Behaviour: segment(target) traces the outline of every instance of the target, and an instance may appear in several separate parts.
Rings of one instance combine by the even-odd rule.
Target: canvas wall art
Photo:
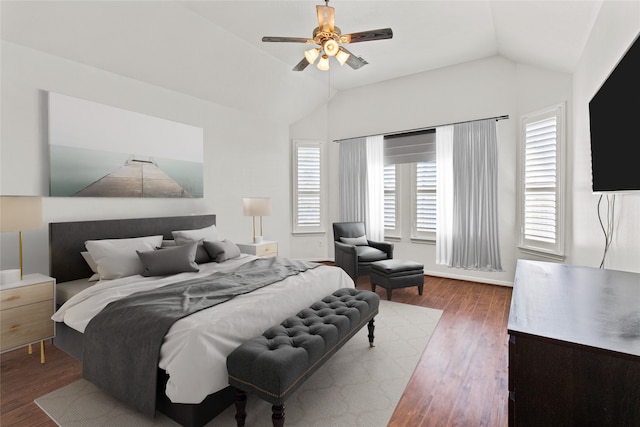
[[[203,198],[203,129],[198,127],[101,104],[60,94],[49,92],[50,197],[125,197],[148,198]]]

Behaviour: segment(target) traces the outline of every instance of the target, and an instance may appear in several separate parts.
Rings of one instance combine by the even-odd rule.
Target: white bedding
[[[208,395],[224,388],[228,385],[226,358],[229,353],[247,339],[259,335],[265,330],[341,288],[354,287],[354,283],[346,273],[338,267],[320,266],[247,294],[238,296],[220,305],[201,311],[179,320],[169,329],[161,348],[159,367],[165,370],[170,377],[167,383],[166,393],[173,403],[199,403]],[[69,299],[52,317],[53,321],[62,322],[82,333],[91,319],[110,302],[133,293],[237,267],[256,257],[244,254],[240,258],[220,263],[201,264],[199,273],[183,273],[167,277],[144,277],[139,275],[99,282]]]

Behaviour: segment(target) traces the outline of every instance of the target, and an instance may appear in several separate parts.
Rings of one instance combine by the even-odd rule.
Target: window
[[[310,142],[294,141],[293,158],[293,233],[307,233],[324,232],[323,226],[324,222],[324,212],[323,175],[322,171],[323,147],[321,142]]]
[[[435,239],[436,215],[435,209],[436,179],[435,173],[436,147],[436,129],[430,129],[418,131],[412,131],[384,136],[385,187],[385,237],[402,238],[402,227],[413,239],[426,240]]]
[[[564,254],[564,210],[563,171],[564,129],[564,103],[546,110],[524,116],[522,120],[520,155],[520,191],[519,200],[520,248],[561,258]]]
[[[413,177],[412,181],[413,187],[412,191],[413,203],[412,238],[435,239],[437,214],[436,207],[436,171],[437,169],[435,160],[426,162],[413,163]]]
[[[384,228],[385,236],[396,237],[400,237],[398,203],[398,185],[397,168],[395,164],[389,164],[384,166]]]

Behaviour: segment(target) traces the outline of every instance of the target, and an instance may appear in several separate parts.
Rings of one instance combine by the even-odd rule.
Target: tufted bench
[[[295,391],[321,366],[368,322],[369,342],[373,348],[374,317],[378,312],[380,298],[373,292],[343,287],[295,315],[284,320],[280,325],[269,328],[262,335],[246,341],[228,355],[227,364],[230,385],[236,389],[236,418],[238,426],[244,426],[246,415],[246,393],[252,393],[272,404],[272,422],[275,427],[284,426],[284,401]]]
[[[372,263],[370,277],[371,288],[375,293],[376,284],[386,289],[387,293],[387,300],[391,300],[392,290],[394,289],[417,286],[419,295],[422,295],[424,283],[424,272],[423,265],[415,261],[396,259],[391,259],[387,260],[383,260]]]

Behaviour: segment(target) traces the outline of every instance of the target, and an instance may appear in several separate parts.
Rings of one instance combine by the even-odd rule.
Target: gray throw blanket
[[[148,416],[155,416],[157,377],[160,350],[164,337],[174,322],[188,315],[224,302],[239,295],[248,293],[320,265],[312,263],[279,257],[255,259],[229,272],[217,272],[205,277],[168,285],[154,290],[136,293],[109,304],[89,322],[84,333],[83,358],[83,377]]]

